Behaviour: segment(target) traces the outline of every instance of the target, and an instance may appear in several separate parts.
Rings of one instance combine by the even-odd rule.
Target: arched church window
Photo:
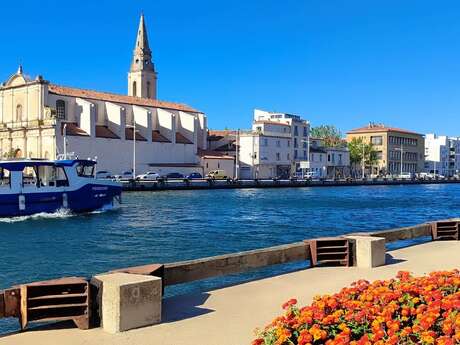
[[[21,122],[22,120],[22,105],[20,104],[18,104],[16,108],[16,122]]]
[[[65,107],[65,101],[63,100],[57,100],[56,103],[56,117],[59,119],[65,119],[66,112]]]
[[[150,91],[150,83],[151,82],[147,81],[147,96],[149,99],[151,94]]]
[[[133,92],[132,92],[134,97],[138,96],[137,95],[137,85],[136,81],[134,81],[132,86]]]

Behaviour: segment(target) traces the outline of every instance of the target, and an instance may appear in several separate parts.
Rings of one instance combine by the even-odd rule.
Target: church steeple
[[[157,78],[153,62],[152,61],[152,54],[149,45],[147,31],[144,16],[145,15],[141,14],[138,31],[131,64],[130,70],[128,74],[128,95],[133,96],[147,98],[156,99],[156,82]]]

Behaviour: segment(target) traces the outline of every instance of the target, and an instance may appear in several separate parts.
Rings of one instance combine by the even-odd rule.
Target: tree
[[[371,143],[365,143],[362,137],[357,138],[353,138],[348,144],[348,148],[350,153],[350,162],[355,171],[362,170],[363,161],[364,159],[364,168],[370,168],[378,162],[377,152]]]
[[[334,147],[343,146],[342,133],[335,126],[331,125],[322,125],[311,128],[311,137],[316,138],[323,139],[325,147]]]

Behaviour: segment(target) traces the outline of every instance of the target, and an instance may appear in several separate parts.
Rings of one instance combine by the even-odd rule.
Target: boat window
[[[80,164],[78,165],[77,165],[76,169],[78,176],[82,177],[93,178],[94,178],[94,165],[88,165]]]
[[[31,166],[25,166],[22,173],[23,181],[23,187],[34,187],[38,186],[38,172],[35,167]]]
[[[62,167],[56,167],[51,165],[49,166],[38,166],[38,174],[40,183],[40,187],[59,187],[68,186],[68,180],[64,170]]]
[[[0,188],[3,187],[10,187],[10,171],[4,168],[0,167]]]

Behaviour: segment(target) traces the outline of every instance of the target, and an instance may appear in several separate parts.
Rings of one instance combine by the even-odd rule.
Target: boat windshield
[[[23,187],[61,187],[68,186],[69,184],[67,177],[63,168],[52,165],[36,165],[32,166],[26,166],[23,171]]]
[[[77,175],[81,177],[92,178],[94,178],[94,166],[92,163],[91,165],[87,164],[79,163],[76,167]]]

